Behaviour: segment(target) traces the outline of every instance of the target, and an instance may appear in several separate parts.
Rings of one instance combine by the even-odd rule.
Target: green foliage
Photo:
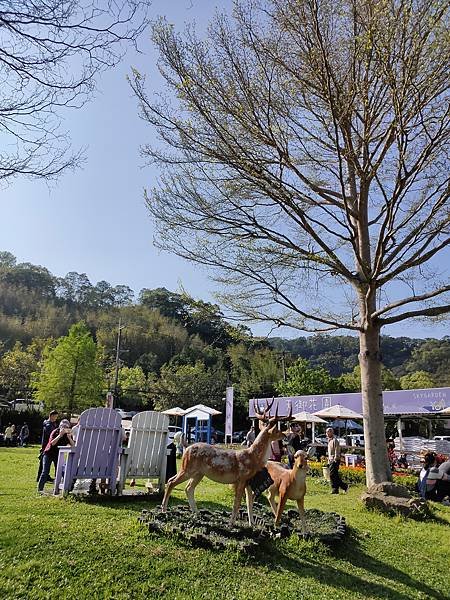
[[[435,383],[431,374],[425,371],[418,371],[402,376],[400,379],[400,384],[402,389],[418,389],[431,388],[435,387]]]
[[[118,378],[119,403],[122,408],[129,407],[135,409],[144,407],[148,402],[148,380],[141,366],[129,367],[124,366],[119,369]],[[110,369],[109,378],[110,382],[114,381],[114,369]]]
[[[226,384],[226,374],[221,368],[206,369],[204,364],[200,361],[192,365],[164,365],[161,370],[160,377],[151,387],[151,395],[154,401],[155,410],[165,410],[176,405],[184,408],[201,403],[220,410],[223,408],[223,397]]]
[[[410,358],[405,365],[405,369],[407,373],[412,373],[418,371],[425,371],[430,374],[435,382],[436,386],[446,386],[450,385],[450,338],[446,337],[441,340],[427,339],[419,346],[414,349]]]
[[[339,387],[342,392],[359,392],[361,389],[361,384],[360,367],[358,366],[353,369],[352,373],[345,373],[340,376],[338,382]],[[400,383],[397,377],[388,369],[382,365],[381,373],[382,387],[383,390],[393,390],[400,389]]]
[[[28,350],[23,350],[21,342],[16,342],[12,350],[6,352],[0,360],[0,387],[7,389],[7,396],[13,399],[25,396],[30,388],[32,374],[36,371],[38,360],[34,353],[31,345]]]
[[[70,328],[68,335],[60,339],[54,348],[48,348],[45,352],[41,370],[36,375],[36,387],[35,398],[43,403],[48,408],[55,408],[62,412],[66,411],[70,414],[78,412],[92,406],[98,406],[102,404],[102,391],[104,383],[104,375],[99,363],[99,357],[96,345],[89,331],[84,323],[80,322]]]
[[[245,343],[241,343],[228,347],[228,355],[231,365],[232,382],[237,384],[239,396],[245,403],[249,398],[276,395],[276,385],[282,376],[282,367],[280,359],[277,353],[268,348],[252,350]]]
[[[287,369],[287,379],[278,383],[277,388],[279,394],[287,396],[316,394],[333,393],[337,391],[337,383],[324,368],[312,368],[306,359],[299,358],[294,364]]]

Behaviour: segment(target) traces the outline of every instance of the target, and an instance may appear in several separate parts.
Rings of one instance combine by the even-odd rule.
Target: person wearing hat
[[[64,446],[74,446],[75,443],[72,436],[70,422],[66,419],[62,419],[58,428],[53,431],[43,452],[42,467],[42,471],[38,483],[38,492],[42,493],[49,474],[51,463],[53,462],[57,463],[59,452],[59,447]]]

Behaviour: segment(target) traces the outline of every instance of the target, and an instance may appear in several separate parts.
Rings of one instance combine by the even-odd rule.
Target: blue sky
[[[85,272],[93,283],[103,279],[113,284],[127,284],[137,292],[142,288],[165,287],[175,291],[181,285],[195,297],[211,301],[214,285],[198,267],[167,254],[162,254],[152,246],[153,229],[143,201],[143,188],[153,186],[157,171],[145,165],[139,155],[139,146],[151,139],[152,131],[138,116],[137,104],[126,81],[126,76],[134,66],[147,76],[148,90],[156,90],[162,83],[155,64],[157,57],[147,32],[140,41],[141,56],[130,51],[116,69],[103,75],[99,82],[96,98],[82,109],[63,112],[65,126],[70,133],[74,148],[87,147],[85,164],[82,169],[67,173],[49,187],[45,182],[16,179],[0,192],[0,205],[2,217],[0,249],[12,252],[18,259],[47,267],[54,275],[63,276],[70,271]],[[184,22],[195,20],[200,28],[204,27],[217,6],[225,9],[231,5],[231,0],[206,1],[200,0],[153,1],[150,16],[165,15],[177,28],[182,28]],[[387,329],[383,332],[390,335],[427,336],[440,337],[448,333],[448,327],[441,325],[433,326],[409,323]],[[261,325],[254,329],[256,334],[265,334],[271,328]],[[298,332],[283,331],[283,335],[298,336]]]

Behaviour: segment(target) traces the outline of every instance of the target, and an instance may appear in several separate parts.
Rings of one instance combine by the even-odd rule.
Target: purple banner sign
[[[415,390],[409,390],[387,391],[383,392],[384,415],[427,414],[436,414],[450,406],[450,387]],[[314,413],[328,407],[338,404],[362,414],[361,393],[345,393],[343,394],[313,395],[303,396],[281,397],[276,398],[270,414],[274,415],[278,403],[278,416],[284,416],[288,414],[292,403],[292,414],[304,411]],[[256,399],[259,408],[262,412],[266,406],[266,399]],[[253,418],[255,414],[252,398],[249,402],[249,417]]]
[[[226,405],[225,428],[225,439],[226,441],[228,436],[232,439],[233,429],[233,400],[234,392],[233,387],[226,387]]]

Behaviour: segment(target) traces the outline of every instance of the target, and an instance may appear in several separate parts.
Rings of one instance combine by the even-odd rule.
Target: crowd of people
[[[4,445],[9,447],[18,446],[25,447],[27,446],[30,434],[28,424],[24,421],[19,430],[14,423],[8,423],[3,432],[0,431],[0,440]]]
[[[58,423],[59,412],[53,409],[43,423],[40,447],[38,472],[36,477],[38,492],[42,493],[47,482],[53,483],[54,479],[50,474],[52,463],[56,474],[59,447],[75,444],[78,426],[72,428],[69,420],[63,419]],[[434,452],[429,451],[423,456],[421,469],[417,483],[417,491],[425,500],[432,500],[450,505],[450,460],[443,460]],[[292,422],[283,442],[279,440],[271,443],[270,452],[270,460],[280,462],[284,460],[289,468],[292,468],[295,454],[299,450],[305,450],[311,442],[304,435],[301,424]],[[348,484],[343,481],[339,471],[341,463],[341,447],[332,427],[328,427],[326,431],[327,443],[327,463],[332,494],[338,494],[340,490],[347,492]],[[14,423],[9,423],[2,434],[2,441],[7,446],[26,446],[30,436],[28,424],[24,421],[19,430]],[[187,445],[186,438],[181,431],[176,433],[172,444],[167,447],[170,451],[167,464],[168,478],[176,473],[176,457],[180,457]],[[409,467],[405,455],[396,453],[394,441],[390,437],[387,441],[387,451],[392,470]],[[246,435],[243,443],[247,448],[252,445],[258,435],[253,424]],[[127,443],[128,439],[124,430],[123,441]]]

